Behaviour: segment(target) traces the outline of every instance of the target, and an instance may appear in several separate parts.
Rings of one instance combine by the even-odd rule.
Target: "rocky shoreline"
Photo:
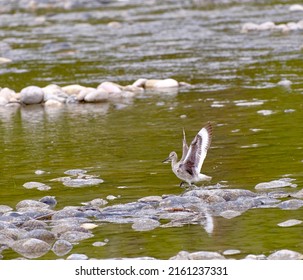
[[[46,107],[59,107],[65,104],[96,103],[102,102],[117,101],[125,99],[131,99],[136,96],[144,93],[147,91],[155,91],[173,92],[178,91],[178,88],[184,86],[189,86],[190,85],[184,82],[179,82],[173,79],[145,79],[141,78],[130,85],[124,86],[111,82],[103,82],[95,88],[75,84],[62,87],[57,85],[51,84],[42,88],[37,86],[29,86],[23,89],[18,93],[11,89],[5,88],[0,89],[0,107],[18,107],[22,105],[30,105],[41,104]]]
[[[89,259],[89,256],[75,253],[68,255],[76,243],[94,237],[94,229],[108,223],[117,224],[129,224],[133,231],[151,231],[157,228],[181,227],[187,225],[201,225],[210,236],[216,229],[214,219],[219,216],[228,219],[232,219],[251,209],[279,208],[285,210],[296,210],[303,206],[303,190],[295,191],[280,190],[276,188],[297,187],[289,184],[290,180],[284,178],[256,185],[257,192],[240,189],[229,189],[219,184],[203,188],[199,187],[186,190],[180,195],[147,196],[130,203],[116,204],[116,197],[110,195],[105,198],[96,198],[79,206],[67,206],[61,209],[54,196],[46,196],[38,200],[25,199],[21,201],[13,208],[6,205],[0,205],[0,258],[4,258],[1,254],[5,254],[5,250],[12,250],[23,258],[32,259],[39,258],[51,251],[59,258],[74,259]],[[192,252],[182,251],[169,259],[233,259],[240,251],[232,248],[223,252],[210,252],[206,251]],[[244,259],[303,259],[303,253],[282,249],[267,256],[251,254],[245,256]],[[303,221],[292,219],[276,225],[282,227],[296,226]],[[94,242],[91,246],[105,246],[108,240]],[[76,176],[73,172],[66,172],[72,176]],[[153,259],[151,256],[143,259]],[[107,206],[110,201],[111,205]]]

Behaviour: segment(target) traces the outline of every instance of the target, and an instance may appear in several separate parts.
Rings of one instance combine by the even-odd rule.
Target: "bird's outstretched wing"
[[[188,148],[189,149],[187,144],[186,141],[186,137],[184,127],[183,129],[183,139],[182,152],[182,156],[180,160],[182,162],[185,158],[188,152]]]
[[[212,137],[212,127],[210,123],[208,121],[207,125],[200,130],[193,140],[190,146],[186,156],[183,163],[186,170],[191,174],[195,173],[198,174],[200,173],[202,166],[207,154],[207,150],[209,149],[211,143]]]

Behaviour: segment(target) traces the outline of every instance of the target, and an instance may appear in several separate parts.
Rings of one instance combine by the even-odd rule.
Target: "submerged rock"
[[[303,200],[297,199],[289,199],[291,200],[284,201],[278,204],[278,207],[285,210],[294,210],[298,209],[303,206]]]
[[[70,187],[76,188],[81,187],[94,186],[102,183],[105,182],[101,179],[94,178],[84,179],[76,178],[78,179],[70,179],[72,178],[65,180],[63,183],[65,186]]]
[[[61,234],[59,238],[67,241],[71,243],[76,243],[82,240],[90,238],[94,236],[94,235],[88,232],[71,231],[67,231],[62,234]]]
[[[57,203],[57,202],[54,196],[46,196],[42,198],[39,201],[45,204],[46,204],[51,208],[55,207]]]
[[[297,187],[297,185],[292,183],[291,184],[292,179],[286,178],[281,178],[283,179],[275,180],[268,182],[260,183],[255,186],[255,189],[260,190],[276,188],[291,187]]]
[[[47,243],[41,240],[33,238],[29,238],[27,239],[23,239],[16,241],[12,244],[12,249],[16,252],[27,258],[38,258],[44,255],[50,250],[51,246]]]
[[[154,229],[160,226],[160,222],[159,221],[147,218],[142,218],[144,219],[139,219],[134,222],[132,226],[132,228],[136,231],[149,231]]]
[[[73,246],[71,243],[65,240],[57,240],[54,244],[52,250],[57,256],[63,256],[67,254],[72,250]]]
[[[45,184],[38,182],[28,182],[23,184],[23,187],[27,189],[37,189],[42,191],[51,189],[51,187]]]

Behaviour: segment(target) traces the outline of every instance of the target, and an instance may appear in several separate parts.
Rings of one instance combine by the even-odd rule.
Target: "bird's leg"
[[[180,186],[182,189],[183,187],[186,182],[182,181],[181,181]]]

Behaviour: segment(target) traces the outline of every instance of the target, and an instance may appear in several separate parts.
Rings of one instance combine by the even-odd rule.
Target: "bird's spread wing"
[[[190,146],[187,154],[185,158],[183,163],[186,167],[185,169],[190,173],[200,173],[203,163],[207,154],[207,151],[210,146],[212,137],[212,127],[210,123],[209,122],[206,126],[201,129],[195,137]]]
[[[186,142],[186,137],[184,129],[183,130],[183,144],[182,148],[183,146],[181,161],[180,159],[181,163],[185,158],[188,152],[188,146]]]

